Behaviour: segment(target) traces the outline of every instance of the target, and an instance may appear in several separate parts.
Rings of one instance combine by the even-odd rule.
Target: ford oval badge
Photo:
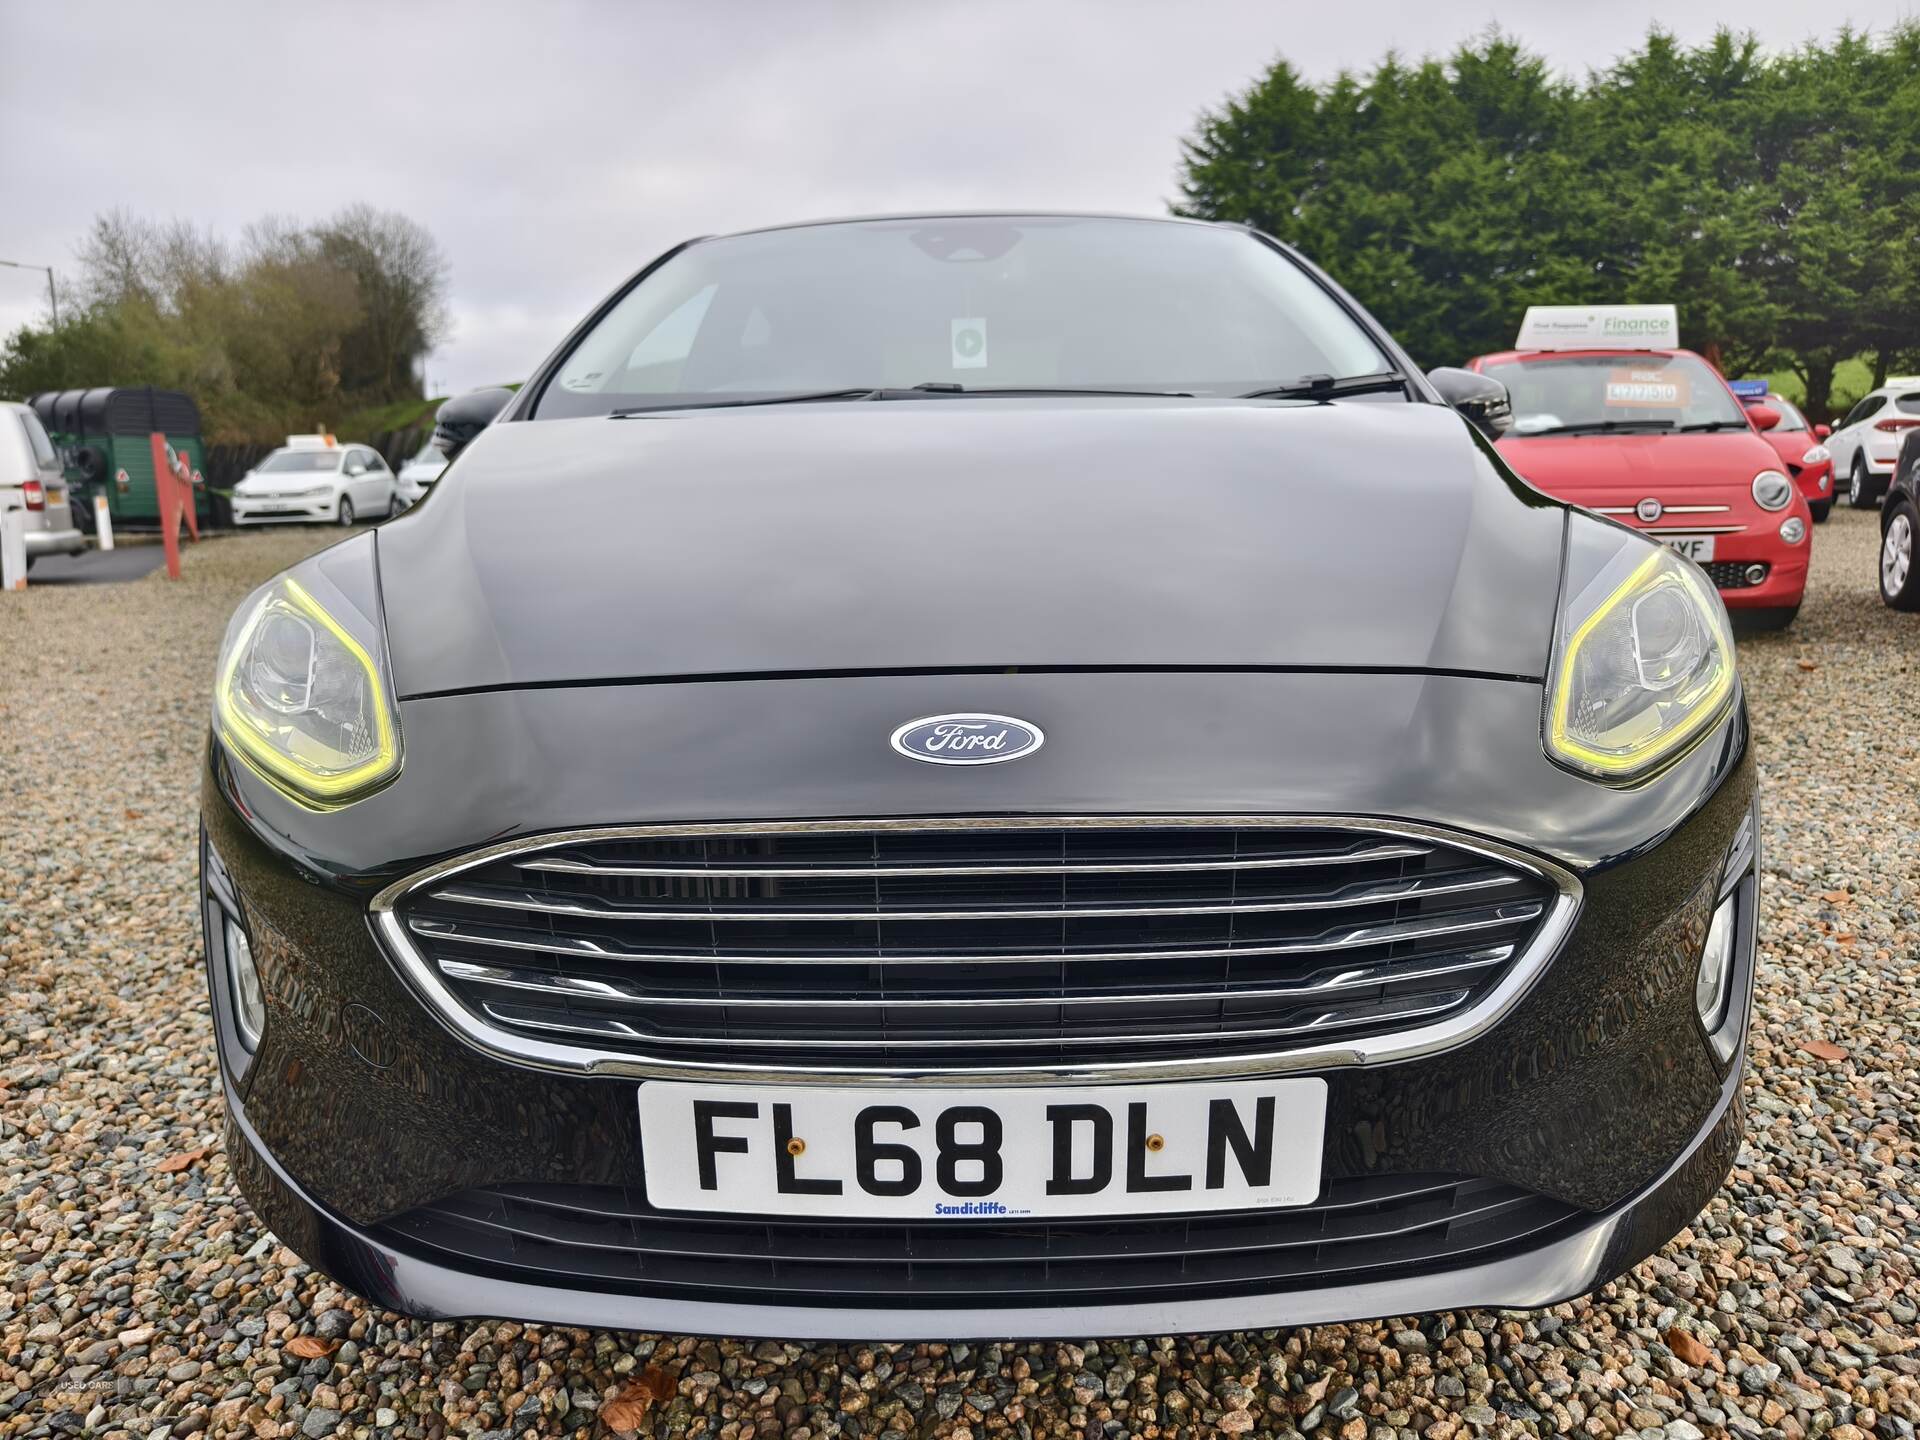
[[[895,750],[912,759],[941,765],[981,765],[1001,763],[1030,754],[1042,747],[1045,736],[1038,726],[1012,717],[979,713],[957,713],[925,717],[905,723],[893,732],[890,742]]]

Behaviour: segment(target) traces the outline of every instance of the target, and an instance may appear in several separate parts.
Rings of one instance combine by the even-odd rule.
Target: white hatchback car
[[[399,503],[404,508],[410,507],[423,498],[449,462],[430,439],[419,453],[402,463],[397,476]]]
[[[280,522],[336,522],[346,527],[359,518],[386,518],[397,511],[397,480],[382,458],[367,445],[340,445],[323,436],[293,436],[287,445],[271,453],[237,482],[231,499],[235,526]]]
[[[1836,487],[1844,492],[1852,508],[1872,508],[1885,493],[1892,478],[1905,432],[1920,425],[1920,376],[1894,377],[1864,397],[1851,409],[1825,442],[1832,456]]]

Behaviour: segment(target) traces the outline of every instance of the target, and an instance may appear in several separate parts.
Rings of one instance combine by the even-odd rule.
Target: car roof
[[[706,240],[827,226],[963,220],[1108,220],[1196,227],[1246,230],[1250,227],[1229,222],[1215,222],[1175,216],[1096,211],[1005,209],[990,209],[915,212],[890,212],[809,219],[765,225],[701,237]]]

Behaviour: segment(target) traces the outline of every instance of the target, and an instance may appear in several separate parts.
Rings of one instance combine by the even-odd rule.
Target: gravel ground
[[[231,609],[260,578],[332,537],[307,531],[218,540],[188,552],[186,580],[0,596],[0,978],[0,1434],[488,1435],[646,1433],[799,1440],[889,1432],[952,1436],[1268,1434],[1399,1440],[1484,1434],[1912,1436],[1920,1419],[1920,1158],[1916,1158],[1920,776],[1920,619],[1887,613],[1873,593],[1874,518],[1841,510],[1818,532],[1812,592],[1792,632],[1742,642],[1767,795],[1763,959],[1749,1073],[1750,1131],[1732,1180],[1703,1216],[1660,1254],[1593,1299],[1535,1314],[1470,1312],[1294,1331],[1080,1343],[831,1347],[485,1324],[422,1324],[368,1308],[302,1265],[255,1224],[220,1154],[218,1089],[200,967],[193,871],[197,777],[213,652]]]

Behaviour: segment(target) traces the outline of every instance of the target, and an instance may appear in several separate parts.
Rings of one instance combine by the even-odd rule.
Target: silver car
[[[38,417],[26,404],[0,401],[0,509],[25,511],[25,548],[28,566],[43,555],[80,553],[87,548],[87,537],[75,526],[69,504],[67,484],[57,451]]]
[[[417,454],[404,462],[397,473],[397,500],[402,507],[410,507],[423,498],[449,462],[430,439]]]

